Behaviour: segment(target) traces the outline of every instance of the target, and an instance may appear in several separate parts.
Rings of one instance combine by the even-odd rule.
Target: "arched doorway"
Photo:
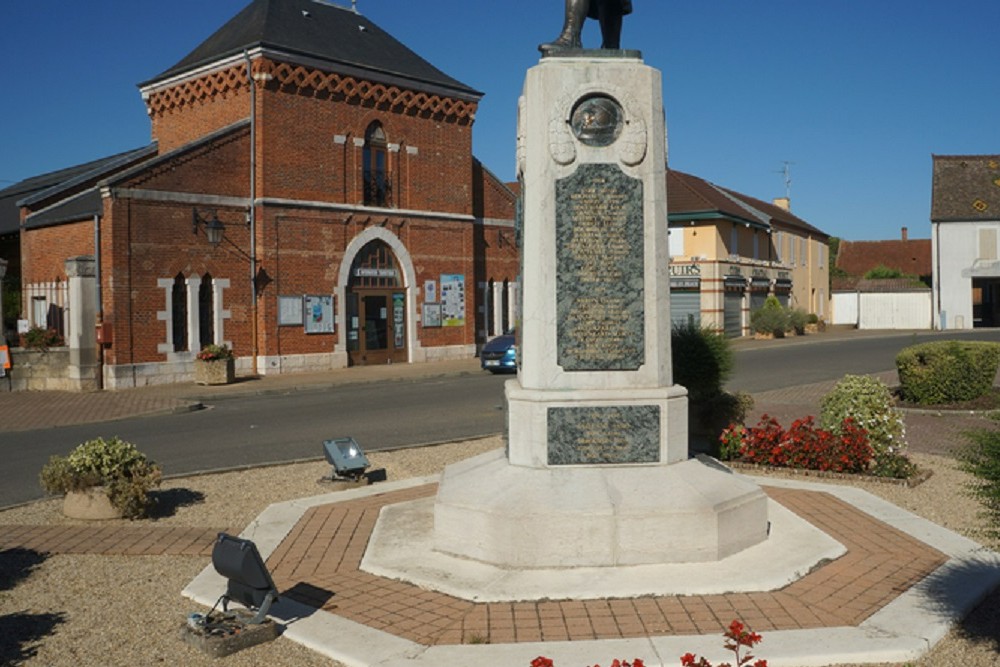
[[[347,346],[348,357],[350,365],[366,365],[392,363],[406,363],[407,356],[406,292],[402,282],[396,259],[390,247],[384,241],[374,240],[366,244],[357,254],[351,266],[348,287],[346,292]]]

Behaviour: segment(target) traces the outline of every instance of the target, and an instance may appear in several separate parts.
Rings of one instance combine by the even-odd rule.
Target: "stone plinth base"
[[[596,566],[603,567],[646,564],[714,562],[766,540],[768,529],[767,497],[756,484],[707,458],[666,465],[592,466],[530,468],[511,465],[502,452],[492,452],[448,466],[442,477],[434,508],[434,550],[502,567],[527,568]]]
[[[633,407],[649,411],[653,418],[649,431],[641,434],[635,424],[608,425],[611,431],[618,430],[624,441],[639,440],[630,444],[642,449],[641,442],[645,441],[650,455],[645,461],[634,458],[629,462],[654,463],[671,463],[683,461],[688,458],[687,390],[679,385],[657,388],[546,390],[523,389],[518,378],[505,382],[505,396],[507,404],[508,458],[513,466],[542,467],[552,464],[550,457],[562,435],[550,419],[555,413],[568,410],[595,410],[599,416],[604,409],[613,413],[616,408]],[[636,456],[636,452],[630,447],[626,456]],[[617,436],[608,440],[617,441]]]

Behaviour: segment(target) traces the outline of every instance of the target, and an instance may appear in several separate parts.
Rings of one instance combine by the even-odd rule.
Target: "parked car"
[[[516,372],[516,354],[515,331],[511,329],[502,335],[489,340],[483,348],[480,354],[482,369],[495,373],[508,372]]]

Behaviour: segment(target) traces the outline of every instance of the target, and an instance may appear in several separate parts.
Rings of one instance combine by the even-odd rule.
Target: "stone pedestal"
[[[235,361],[232,357],[227,359],[205,360],[195,359],[195,383],[201,385],[220,385],[233,383],[235,380]]]
[[[767,538],[767,500],[759,487],[716,466],[688,459],[687,391],[672,383],[665,128],[660,72],[644,65],[636,52],[574,51],[569,56],[548,56],[529,71],[519,105],[518,168],[522,191],[521,247],[523,312],[517,325],[519,366],[517,379],[506,382],[508,446],[505,458],[450,466],[443,475],[434,510],[434,548],[439,552],[503,567],[615,566],[720,560]]]
[[[77,491],[67,492],[64,497],[63,508],[64,515],[70,518],[86,520],[105,520],[122,518],[122,512],[112,504],[105,487],[99,486]]]

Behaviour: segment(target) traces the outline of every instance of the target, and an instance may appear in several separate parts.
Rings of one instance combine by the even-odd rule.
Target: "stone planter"
[[[220,385],[233,383],[235,379],[235,360],[232,358],[206,361],[200,360],[195,360],[195,383],[202,385]]]
[[[67,492],[64,497],[63,510],[64,515],[70,518],[88,520],[102,520],[122,518],[122,513],[111,502],[104,487],[98,486],[79,491]]]

